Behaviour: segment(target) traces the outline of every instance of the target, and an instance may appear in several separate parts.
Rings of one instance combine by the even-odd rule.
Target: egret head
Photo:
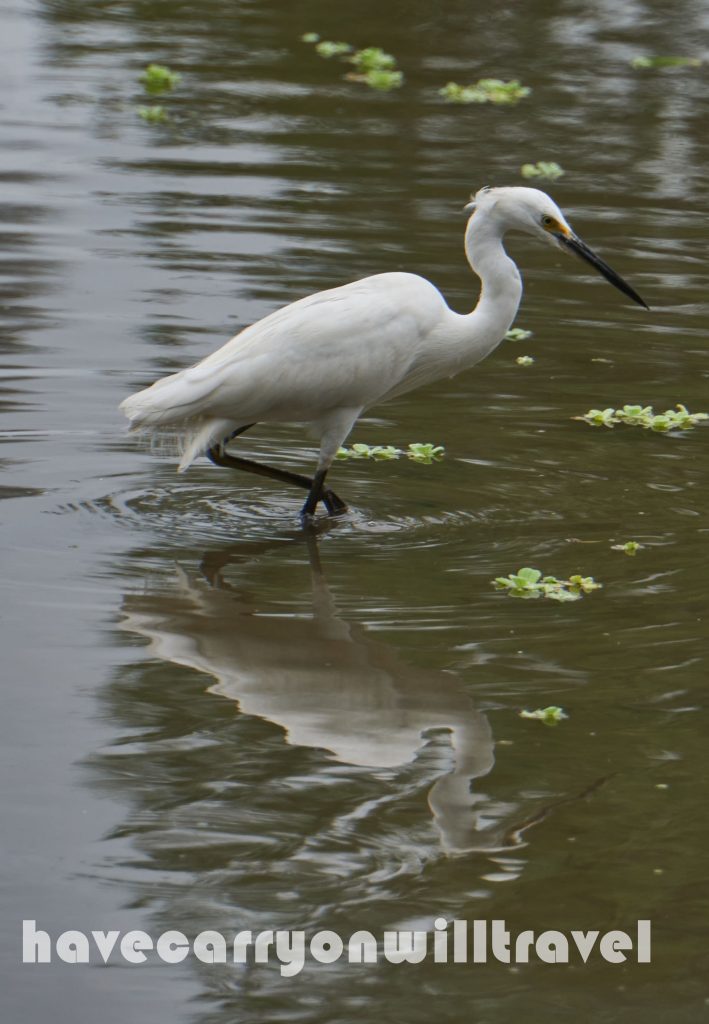
[[[520,230],[566,251],[573,253],[595,268],[598,272],[623,293],[645,308],[649,308],[637,292],[575,234],[559,208],[547,194],[537,189],[525,187],[504,187],[496,188],[484,187],[478,191],[465,210],[491,217],[496,221],[503,233],[509,230]]]

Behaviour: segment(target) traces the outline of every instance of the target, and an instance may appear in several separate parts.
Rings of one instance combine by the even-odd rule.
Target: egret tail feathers
[[[178,440],[181,453],[178,472],[182,473],[202,454],[211,446],[224,440],[239,424],[227,419],[211,416],[204,409],[217,386],[216,382],[210,378],[199,380],[193,379],[189,369],[173,374],[158,381],[150,387],[131,395],[121,403],[120,408],[129,419],[132,431],[141,432],[157,438],[167,435]]]
[[[210,447],[223,441],[236,429],[236,425],[233,421],[217,419],[212,419],[201,423],[188,426],[182,439],[182,456],[178,466],[178,473],[183,473],[191,465],[194,460],[207,451]]]

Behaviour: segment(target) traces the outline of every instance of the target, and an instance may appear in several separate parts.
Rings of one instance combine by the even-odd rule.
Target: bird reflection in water
[[[473,781],[489,774],[494,764],[494,746],[488,718],[475,707],[455,673],[413,667],[400,659],[395,648],[373,640],[368,630],[341,617],[323,574],[315,532],[306,531],[293,537],[307,545],[312,591],[312,614],[274,614],[275,609],[246,599],[223,575],[228,564],[264,555],[264,545],[245,544],[204,556],[201,577],[192,578],[178,567],[175,598],[166,602],[164,592],[129,596],[125,599],[123,628],[150,639],[152,654],[164,660],[203,672],[216,680],[209,688],[212,693],[236,702],[243,713],[262,717],[285,728],[290,743],[329,750],[339,762],[373,769],[404,765],[418,756],[431,730],[444,730],[450,735],[450,768],[435,781],[428,794],[428,803],[446,852],[491,851],[510,844],[495,802],[471,789]]]

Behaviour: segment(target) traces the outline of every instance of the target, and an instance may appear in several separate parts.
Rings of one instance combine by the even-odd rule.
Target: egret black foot
[[[333,516],[345,514],[348,510],[346,503],[336,494],[331,490],[326,490],[322,496],[322,500],[329,515]]]

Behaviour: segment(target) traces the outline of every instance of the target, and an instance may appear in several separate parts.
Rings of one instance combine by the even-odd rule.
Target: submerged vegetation
[[[162,123],[169,120],[169,115],[166,110],[162,105],[153,105],[151,106],[141,106],[137,108],[138,116],[147,122],[154,123]]]
[[[491,103],[500,105],[509,104],[514,104],[531,93],[531,89],[521,85],[519,81],[513,80],[507,82],[497,79],[480,79],[476,84],[467,86],[462,86],[454,82],[449,82],[439,90],[439,95],[449,102],[461,104],[482,103]]]
[[[301,36],[302,41],[314,45],[317,53],[326,59],[341,58],[354,65],[355,70],[345,76],[347,80],[361,82],[378,91],[388,91],[401,86],[404,81],[404,75],[397,67],[396,58],[379,47],[369,47],[357,50],[349,43],[321,40],[318,34],[310,32]]]
[[[640,56],[632,59],[631,64],[634,69],[658,69],[682,67],[699,67],[703,64],[701,59],[684,56]]]
[[[323,41],[317,43],[315,47],[317,53],[322,57],[328,59],[335,57],[340,57],[345,55],[351,53],[353,48],[350,44],[342,42]]]
[[[601,588],[602,584],[596,582],[593,578],[574,575],[566,579],[558,579],[553,576],[544,576],[540,570],[527,567],[505,577],[498,577],[491,582],[496,589],[506,591],[510,597],[529,599],[536,599],[542,597],[561,602],[578,601],[583,595]]]
[[[530,163],[523,164],[520,170],[521,175],[526,179],[537,179],[551,181],[557,180],[563,176],[565,172],[559,164],[554,162],[540,161],[534,164]]]
[[[676,409],[668,409],[663,413],[655,414],[652,406],[626,405],[619,409],[608,408],[602,409],[592,409],[582,416],[573,417],[577,420],[582,421],[594,426],[604,426],[612,429],[617,424],[640,427],[658,432],[692,429],[698,422],[709,420],[709,413],[690,413],[684,405],[678,403]]]
[[[362,443],[356,443],[349,448],[341,447],[336,454],[336,459],[373,459],[379,461],[398,459],[403,456],[421,464],[430,464],[435,461],[439,461],[443,457],[445,450],[443,446],[429,443],[410,443],[406,450],[391,445],[385,446],[372,446]]]
[[[561,707],[557,706],[548,706],[548,707],[531,711],[525,710],[519,711],[519,717],[526,719],[537,720],[548,726],[554,726],[558,724],[569,717]]]

